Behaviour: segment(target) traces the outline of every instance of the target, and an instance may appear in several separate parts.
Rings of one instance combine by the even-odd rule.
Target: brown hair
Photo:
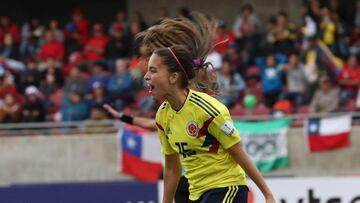
[[[139,33],[137,37],[143,38],[143,42],[149,49],[149,54],[156,50],[156,54],[165,57],[164,60],[169,66],[169,72],[180,72],[182,77],[181,84],[183,87],[188,86],[196,90],[212,94],[216,94],[218,90],[216,75],[213,69],[209,68],[210,64],[205,63],[205,59],[214,47],[214,36],[217,24],[216,20],[197,12],[191,12],[192,20],[185,18],[173,18],[175,19],[166,18],[157,25],[155,25],[143,32]],[[188,75],[188,80],[180,67],[172,57],[167,49],[160,49],[170,47],[181,62],[185,68]]]

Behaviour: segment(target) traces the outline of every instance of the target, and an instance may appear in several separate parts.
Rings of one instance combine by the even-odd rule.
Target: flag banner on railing
[[[240,134],[243,147],[257,167],[260,171],[265,172],[278,168],[285,168],[288,164],[287,134],[292,119],[279,119],[277,120],[258,122],[247,122],[236,120],[234,122],[235,127],[236,127]]]
[[[121,172],[125,173],[134,177],[140,180],[148,182],[157,182],[160,177],[162,169],[162,164],[163,156],[161,153],[161,145],[159,140],[157,136],[153,133],[145,131],[138,131],[125,128],[120,130],[118,134],[119,158]]]
[[[350,140],[349,138],[351,130],[351,124],[352,120],[351,115],[344,115],[340,116],[326,118],[313,118],[304,121],[305,133],[308,142],[308,146],[311,152],[315,152],[328,150],[347,147],[350,145]]]

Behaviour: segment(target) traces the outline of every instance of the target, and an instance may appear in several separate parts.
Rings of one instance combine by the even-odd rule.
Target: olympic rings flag
[[[241,141],[244,148],[252,160],[260,171],[265,172],[278,168],[285,168],[288,164],[287,134],[287,133],[291,123],[291,119],[283,119],[261,122],[246,122],[237,120],[233,121],[235,126],[239,132],[241,137]]]

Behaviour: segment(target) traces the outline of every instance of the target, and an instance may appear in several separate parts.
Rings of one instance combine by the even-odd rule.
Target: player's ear
[[[177,84],[176,83],[179,79],[180,78],[180,74],[177,72],[173,72],[175,73],[170,73],[169,78],[169,80],[170,84],[175,85],[173,84]]]

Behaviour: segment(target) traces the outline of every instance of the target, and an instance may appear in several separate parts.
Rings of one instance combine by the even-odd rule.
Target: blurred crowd
[[[95,23],[91,25],[81,9],[74,9],[68,22],[61,26],[55,18],[45,23],[36,18],[31,19],[27,22],[17,23],[7,16],[0,16],[0,123],[56,121],[100,120],[109,117],[102,107],[106,102],[119,110],[142,116],[153,116],[158,105],[148,95],[143,79],[146,68],[141,58],[145,48],[141,44],[141,39],[136,39],[136,34],[159,22],[162,18],[171,17],[164,8],[161,13],[157,22],[148,22],[138,10],[129,15],[122,9],[115,14],[115,20],[106,25]],[[358,61],[360,54],[360,0],[354,2],[355,12],[348,12],[349,9],[340,7],[339,0],[320,1],[316,0],[305,1],[302,9],[301,24],[296,24],[289,21],[287,12],[280,11],[269,18],[265,23],[259,20],[254,7],[249,4],[243,5],[239,12],[238,16],[234,16],[234,25],[227,25],[223,20],[219,21],[214,41],[216,45],[214,50],[207,59],[218,73],[219,93],[219,100],[229,107],[233,115],[255,114],[260,115],[281,112],[286,114],[316,112],[352,111],[357,109],[356,103],[360,81],[360,71]],[[249,95],[255,96],[256,102],[251,108],[243,104],[243,99]],[[179,8],[176,17],[191,18],[189,9]]]

